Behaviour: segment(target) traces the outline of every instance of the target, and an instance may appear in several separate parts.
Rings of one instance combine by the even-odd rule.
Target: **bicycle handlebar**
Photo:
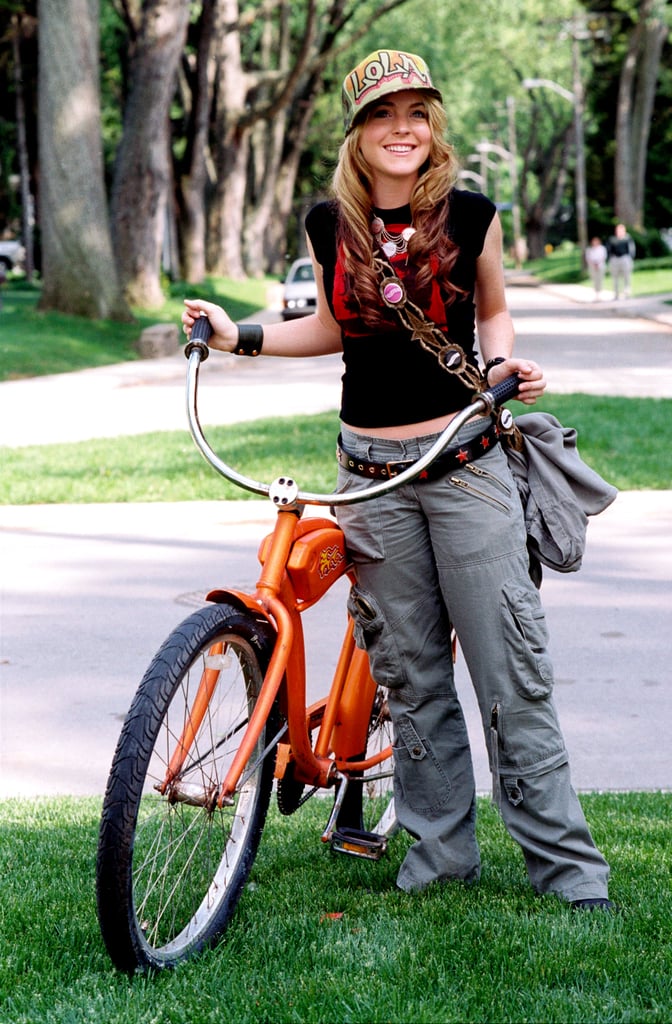
[[[413,480],[432,463],[464,424],[479,414],[487,415],[518,393],[519,379],[515,374],[476,396],[470,405],[455,415],[426,453],[397,475],[367,488],[342,494],[323,494],[300,491],[296,482],[288,477],[279,477],[270,485],[257,481],[238,473],[221,460],[208,443],[199,422],[197,403],[199,365],[209,356],[208,341],[213,331],[207,317],[202,315],[194,323],[190,339],[185,348],[185,355],[188,359],[187,382],[187,417],[192,438],[208,463],[221,475],[241,488],[269,497],[276,507],[290,508],[302,505],[335,506],[358,503],[372,499]]]
[[[188,359],[195,348],[200,354],[200,361],[205,361],[209,355],[209,349],[208,342],[213,332],[209,319],[205,315],[201,315],[195,322],[192,328],[190,339],[185,347],[185,355]]]

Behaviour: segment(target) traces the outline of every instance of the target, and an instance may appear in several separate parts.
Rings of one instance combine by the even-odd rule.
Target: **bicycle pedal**
[[[376,861],[380,859],[387,849],[387,840],[385,836],[357,829],[343,827],[334,831],[331,838],[331,850],[362,858]]]

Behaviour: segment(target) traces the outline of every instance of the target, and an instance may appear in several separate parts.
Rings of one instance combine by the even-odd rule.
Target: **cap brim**
[[[359,124],[374,105],[383,100],[388,96],[398,92],[415,91],[426,94],[442,102],[443,100],[441,92],[433,86],[415,85],[404,83],[401,83],[393,88],[388,87],[383,90],[377,95],[371,95],[363,105],[354,113],[350,122],[345,128],[346,135],[358,124]]]

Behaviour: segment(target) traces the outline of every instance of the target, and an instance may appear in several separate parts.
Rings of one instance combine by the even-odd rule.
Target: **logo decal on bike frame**
[[[320,578],[323,579],[338,569],[345,559],[343,552],[336,544],[323,549],[320,553],[318,570]]]

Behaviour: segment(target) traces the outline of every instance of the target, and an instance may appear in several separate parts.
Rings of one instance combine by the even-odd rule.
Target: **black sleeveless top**
[[[345,370],[342,380],[341,419],[347,424],[363,429],[411,424],[457,411],[469,402],[472,394],[461,382],[441,368],[435,355],[425,350],[401,325],[383,326],[374,334],[348,306],[336,242],[338,205],[333,201],[319,204],[311,209],[306,219],[306,229],[316,257],[323,270],[325,288],[331,311],[341,328]],[[450,196],[447,231],[460,250],[451,275],[452,282],[464,290],[449,307],[440,298],[437,285],[423,308],[450,340],[457,342],[465,351],[469,362],[476,366],[474,294],[477,258],[482,251],[486,234],[495,213],[495,205],[482,194],[454,189]],[[394,235],[410,224],[410,208],[406,206],[395,210],[374,210]],[[402,279],[407,272],[405,255],[393,260],[396,271]]]

